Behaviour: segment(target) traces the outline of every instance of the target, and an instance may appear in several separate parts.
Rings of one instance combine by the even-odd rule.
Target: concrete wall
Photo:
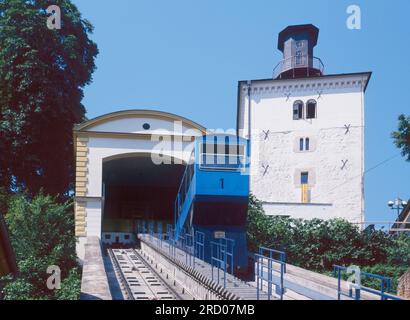
[[[362,222],[364,218],[363,191],[364,153],[364,89],[368,75],[343,75],[332,77],[309,78],[274,81],[256,81],[251,84],[251,192],[263,202],[267,215],[283,215],[301,218],[312,218],[317,217],[327,219],[335,217],[342,217],[354,222]],[[299,99],[305,103],[311,99],[317,100],[317,119],[293,120],[293,103]],[[238,128],[244,137],[248,135],[248,107],[247,84],[243,83],[240,89]],[[310,204],[302,204],[302,196],[300,174],[303,170],[309,172]],[[299,139],[307,137],[312,141],[310,151],[299,152]],[[342,170],[344,161],[348,162]]]
[[[399,279],[398,290],[398,294],[399,296],[410,300],[410,269]]]

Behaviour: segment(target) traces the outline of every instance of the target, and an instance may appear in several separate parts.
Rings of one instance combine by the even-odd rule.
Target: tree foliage
[[[407,159],[405,160],[410,162],[410,116],[406,116],[403,114],[401,115],[400,115],[398,121],[399,119],[398,131],[396,131],[392,133],[392,137],[397,148],[401,149],[401,155]]]
[[[82,18],[78,10],[69,0],[56,0],[52,2],[61,8],[62,25],[60,30],[50,30],[47,26],[48,15],[46,9],[51,3],[45,0],[0,0],[0,185],[9,190],[29,190],[35,195],[42,187],[47,194],[65,194],[73,181],[73,157],[72,134],[73,125],[84,120],[85,109],[81,103],[84,86],[90,83],[95,66],[94,60],[98,52],[96,44],[89,39],[88,35],[93,29],[91,24]]]
[[[251,195],[248,217],[248,241],[251,252],[256,252],[259,246],[285,251],[287,255],[287,262],[294,265],[314,271],[326,273],[332,271],[334,264],[347,266],[356,265],[371,271],[380,271],[382,275],[393,276],[395,280],[408,269],[410,262],[410,237],[403,234],[399,236],[386,233],[382,231],[370,230],[361,232],[358,227],[342,219],[324,220],[316,219],[310,220],[294,219],[282,217],[270,217],[265,214],[261,202]]]
[[[2,279],[5,283],[4,290],[5,299],[74,299],[79,297],[80,280],[75,251],[75,238],[73,229],[74,217],[72,203],[59,204],[52,198],[41,193],[33,198],[23,194],[12,196],[9,209],[6,219],[9,228],[11,241],[16,254],[17,262],[19,271],[15,279]],[[54,291],[47,289],[47,280],[50,275],[47,271],[48,266],[58,266],[61,270],[61,289]]]

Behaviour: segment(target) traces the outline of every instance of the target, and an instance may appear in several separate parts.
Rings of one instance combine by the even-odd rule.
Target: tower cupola
[[[324,67],[322,61],[318,58],[314,57],[314,48],[317,44],[319,29],[311,24],[307,24],[303,25],[299,25],[289,26],[279,33],[278,42],[278,48],[283,54],[283,59],[275,68],[273,76],[273,79],[290,78],[314,77],[323,75]]]

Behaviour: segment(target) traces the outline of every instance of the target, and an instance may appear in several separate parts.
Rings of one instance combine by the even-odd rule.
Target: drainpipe
[[[249,155],[247,162],[248,160],[249,162],[249,173],[250,173],[251,167],[251,150],[252,152],[251,145],[251,132],[252,134],[251,127],[251,95],[252,81],[250,80],[247,81],[247,85],[248,105],[248,146],[249,150],[247,151]],[[248,176],[249,180],[249,184],[250,182],[250,174]]]
[[[247,91],[248,97],[248,139],[250,142],[251,138],[251,93],[252,81],[248,80],[250,81],[247,81],[247,85],[248,89]]]

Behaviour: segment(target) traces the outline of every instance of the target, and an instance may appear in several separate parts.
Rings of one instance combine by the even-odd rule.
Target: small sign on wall
[[[221,239],[225,238],[225,231],[215,231],[214,234],[214,238],[217,239]]]

